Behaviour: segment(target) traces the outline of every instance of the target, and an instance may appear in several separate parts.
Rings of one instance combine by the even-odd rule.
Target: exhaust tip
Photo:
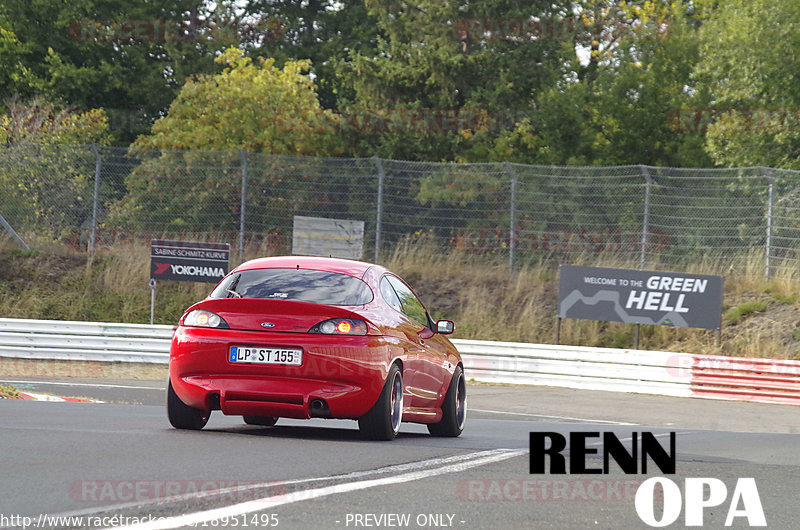
[[[318,398],[311,400],[310,405],[310,416],[313,417],[327,418],[331,418],[331,414],[327,404],[324,400]]]
[[[221,410],[220,397],[220,393],[212,393],[208,395],[207,400],[209,410]]]

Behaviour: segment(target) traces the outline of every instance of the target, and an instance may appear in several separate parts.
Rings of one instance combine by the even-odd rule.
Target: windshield
[[[347,275],[322,271],[295,269],[257,269],[238,272],[227,277],[212,291],[210,298],[243,298],[276,299],[309,302],[330,305],[362,305],[371,302],[373,298],[372,290],[361,280]]]

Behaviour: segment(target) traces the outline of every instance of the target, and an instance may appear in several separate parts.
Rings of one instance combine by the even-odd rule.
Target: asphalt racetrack
[[[404,424],[395,442],[363,441],[353,420],[281,420],[272,428],[246,426],[240,419],[215,412],[206,428],[200,432],[179,431],[169,427],[163,405],[165,384],[161,381],[6,378],[0,384],[12,384],[24,391],[96,398],[107,403],[66,403],[0,400],[0,527],[24,528],[117,527],[156,528],[648,528],[636,512],[634,497],[639,486],[647,477],[666,476],[683,490],[685,477],[719,478],[727,487],[726,500],[702,511],[704,528],[724,528],[732,495],[739,478],[754,478],[768,528],[796,528],[800,507],[797,500],[800,473],[800,411],[797,407],[533,387],[469,385],[469,416],[466,430],[460,438],[433,438],[422,425]],[[529,433],[533,431],[568,433],[576,431],[613,432],[628,445],[633,433],[651,432],[668,448],[669,432],[676,432],[676,474],[667,476],[651,463],[647,474],[624,474],[612,459],[608,474],[530,475]],[[585,458],[586,468],[603,468],[602,443],[586,444],[599,451]],[[686,516],[683,508],[672,528],[685,528]],[[749,527],[744,515],[733,518],[734,528]],[[662,500],[652,502],[654,515],[661,518]]]

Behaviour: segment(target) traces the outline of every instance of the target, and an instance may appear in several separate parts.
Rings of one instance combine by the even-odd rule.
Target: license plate
[[[302,362],[302,350],[297,349],[231,346],[229,356],[229,361],[235,363],[267,364],[288,365],[299,366]]]

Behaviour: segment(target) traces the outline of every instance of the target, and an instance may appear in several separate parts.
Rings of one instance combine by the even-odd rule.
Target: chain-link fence
[[[377,260],[405,237],[423,237],[445,248],[507,261],[512,268],[531,261],[564,262],[609,255],[646,267],[651,263],[676,267],[708,258],[734,268],[751,264],[755,256],[766,275],[799,265],[800,187],[796,186],[800,172],[765,168],[713,169],[660,168],[647,166],[559,167],[503,163],[469,164],[414,162],[378,159],[312,158],[277,156],[239,152],[149,151],[107,147],[22,145],[0,150],[0,214],[24,241],[56,240],[82,251],[147,245],[154,238],[228,242],[240,257],[245,249],[264,254],[291,253],[293,218],[298,215],[364,221],[364,258]]]

